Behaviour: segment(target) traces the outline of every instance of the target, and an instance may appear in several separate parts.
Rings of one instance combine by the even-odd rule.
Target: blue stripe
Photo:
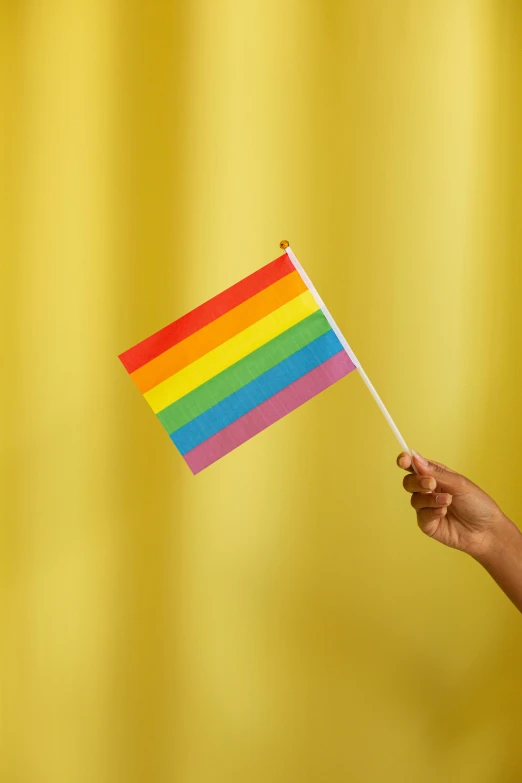
[[[184,454],[197,446],[286,387],[342,350],[342,346],[334,332],[330,330],[255,379],[174,432],[170,436],[180,452]]]

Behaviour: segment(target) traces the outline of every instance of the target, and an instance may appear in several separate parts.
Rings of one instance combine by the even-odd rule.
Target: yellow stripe
[[[155,413],[159,412],[191,391],[291,327],[320,308],[308,290],[263,318],[159,384],[143,395]]]

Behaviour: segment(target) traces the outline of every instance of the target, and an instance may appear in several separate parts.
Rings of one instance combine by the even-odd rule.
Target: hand
[[[489,546],[506,524],[511,525],[497,504],[482,490],[468,479],[437,462],[426,460],[415,452],[413,458],[404,452],[398,456],[397,464],[402,468],[411,472],[404,478],[403,485],[407,492],[412,493],[411,504],[417,513],[418,525],[425,534],[446,545],[463,551],[479,559],[487,552]]]

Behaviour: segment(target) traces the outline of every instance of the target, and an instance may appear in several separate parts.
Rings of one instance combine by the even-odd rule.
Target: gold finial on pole
[[[289,247],[289,242],[286,240],[282,240],[280,243],[280,248],[284,250]]]

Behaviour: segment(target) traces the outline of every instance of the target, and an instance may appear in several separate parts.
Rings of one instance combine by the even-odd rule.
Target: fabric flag
[[[123,353],[119,358],[194,474],[199,472],[354,370],[356,366],[343,346],[331,324],[331,318],[305,275],[285,253],[273,261]]]

